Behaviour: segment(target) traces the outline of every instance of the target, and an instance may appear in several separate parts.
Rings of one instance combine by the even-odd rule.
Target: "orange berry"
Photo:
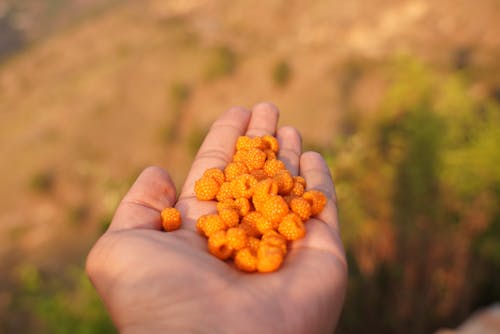
[[[226,235],[226,231],[222,230],[218,230],[220,231],[215,232],[209,237],[208,242],[208,246],[209,252],[221,260],[225,260],[229,258],[232,254],[233,250],[228,244],[228,240]]]
[[[222,170],[218,168],[209,168],[211,169],[206,170],[203,175],[205,177],[211,177],[219,183],[220,186],[223,182],[224,182],[225,178],[224,174]]]
[[[250,172],[251,176],[252,175],[258,180],[256,181],[261,181],[268,178],[268,177],[264,170],[262,169],[255,169]]]
[[[217,211],[220,213],[222,210],[227,209],[237,209],[237,206],[234,199],[227,199],[223,201],[218,201],[216,205]]]
[[[239,198],[243,197],[245,198],[249,198],[253,195],[254,189],[257,183],[255,177],[249,174],[243,174],[234,178],[231,182],[232,194],[234,198]]]
[[[247,150],[240,150],[236,151],[232,159],[234,163],[235,162],[245,163],[245,162],[247,159]]]
[[[234,202],[240,216],[245,216],[249,213],[252,208],[248,198],[242,197],[238,198],[234,201]]]
[[[257,270],[260,272],[272,272],[277,270],[281,265],[283,261],[283,257],[284,257],[283,253],[279,248],[266,243],[261,243],[258,250],[257,255]]]
[[[220,189],[220,185],[214,178],[210,177],[203,177],[196,181],[194,188],[196,196],[199,200],[211,200],[215,198]]]
[[[285,200],[280,196],[269,196],[262,204],[261,211],[262,215],[273,223],[277,223],[281,221],[282,218],[288,214],[289,208]]]
[[[312,213],[311,205],[310,205],[309,201],[308,201],[302,197],[293,197],[289,202],[289,206],[292,212],[293,212],[299,216],[303,221],[305,221],[309,219]]]
[[[225,177],[226,181],[230,181],[234,179],[235,177],[243,174],[247,174],[249,172],[247,167],[246,166],[243,162],[232,162],[228,164],[224,170]]]
[[[293,176],[294,182],[297,183],[301,184],[302,186],[306,187],[306,183],[305,179],[301,176]]]
[[[269,177],[273,177],[275,175],[280,171],[286,169],[285,165],[282,161],[277,159],[272,159],[274,160],[267,160],[262,168]]]
[[[262,215],[258,212],[255,211],[251,212],[242,218],[239,227],[243,228],[247,233],[248,236],[251,236],[256,237],[261,235],[261,234],[257,228],[257,221],[262,218]]]
[[[229,208],[225,208],[219,211],[219,215],[220,217],[227,227],[234,227],[238,225],[239,223],[239,215],[236,209]]]
[[[265,148],[271,149],[273,152],[277,153],[279,149],[279,145],[278,141],[274,136],[268,135],[264,135],[262,138]]]
[[[277,182],[278,186],[278,190],[279,194],[285,195],[289,193],[292,189],[294,185],[294,182],[292,176],[288,170],[281,170],[272,178]]]
[[[248,247],[246,247],[236,252],[236,254],[234,258],[234,263],[237,268],[243,271],[249,272],[253,272],[257,270],[257,261],[258,263],[257,256],[256,257],[257,252]]]
[[[207,237],[209,237],[214,233],[221,230],[225,230],[227,227],[219,215],[213,214],[209,215],[204,215],[198,218],[196,226],[199,232]]]
[[[270,196],[273,196],[278,194],[278,185],[276,181],[268,178],[257,183],[254,189],[253,199],[258,201],[265,200]]]
[[[325,195],[320,191],[316,190],[309,190],[303,194],[303,198],[307,200],[310,203],[311,207],[311,211],[312,215],[315,215],[321,212],[326,204],[327,200]]]
[[[226,232],[226,236],[228,244],[229,247],[235,250],[239,250],[248,246],[248,239],[247,234],[245,230],[237,227],[232,227],[234,228],[229,228]]]
[[[266,243],[275,247],[277,247],[281,250],[284,255],[287,253],[287,242],[284,236],[280,234],[274,230],[270,230],[263,234],[261,239],[261,243]]]
[[[300,183],[296,182],[294,182],[293,187],[290,192],[289,194],[295,196],[301,196],[304,194],[305,190],[304,186]]]
[[[161,218],[163,229],[166,231],[172,231],[176,230],[180,227],[182,222],[180,213],[177,209],[173,208],[166,208],[161,211]]]
[[[267,160],[272,160],[277,159],[276,153],[270,149],[265,149],[264,152],[266,155]]]
[[[263,146],[262,139],[259,137],[252,138],[248,136],[241,136],[237,138],[236,146],[236,150],[238,151],[245,150],[249,150],[252,148],[260,148]]]
[[[305,236],[305,227],[300,217],[296,213],[291,213],[283,218],[278,228],[279,233],[284,236],[288,240],[297,240]]]
[[[252,148],[247,151],[246,152],[245,157],[245,161],[244,161],[249,170],[262,169],[266,160],[266,154],[261,150],[257,148]]]
[[[248,236],[248,247],[252,250],[256,252],[257,252],[259,245],[261,241],[261,240],[255,237]]]
[[[216,196],[217,201],[222,202],[224,202],[228,200],[232,200],[233,199],[232,192],[232,186],[230,182],[224,182],[220,187],[220,188]]]
[[[265,218],[261,215],[256,221],[256,227],[259,232],[263,234],[269,230],[271,230],[276,227],[275,226],[271,221]]]

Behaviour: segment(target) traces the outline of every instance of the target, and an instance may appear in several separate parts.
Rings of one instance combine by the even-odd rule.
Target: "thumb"
[[[160,212],[166,207],[171,207],[175,204],[176,193],[175,187],[168,173],[163,169],[159,167],[147,167],[139,176],[128,192],[122,200],[115,214],[108,231],[128,229],[152,229],[161,230],[161,223]]]

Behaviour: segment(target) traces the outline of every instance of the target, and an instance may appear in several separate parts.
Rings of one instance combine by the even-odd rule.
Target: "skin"
[[[302,153],[300,134],[293,127],[283,127],[276,130],[279,114],[278,108],[269,103],[259,103],[250,110],[236,107],[227,111],[214,123],[196,157],[177,202],[175,188],[167,172],[158,167],[150,167],[144,170],[121,202],[109,228],[95,244],[87,258],[87,272],[101,297],[120,333],[333,333],[343,304],[346,287],[347,265],[339,233],[334,185],[325,161],[317,152]],[[193,192],[194,183],[206,169],[213,167],[223,168],[231,159],[237,137],[245,134],[251,136],[276,135],[280,143],[279,157],[293,174],[304,176],[308,189],[319,189],[327,195],[328,201],[323,212],[306,223],[307,233],[304,239],[293,242],[282,266],[277,272],[248,274],[237,270],[230,262],[221,261],[208,253],[205,239],[196,232],[195,223],[200,215],[217,212],[215,202],[198,201]],[[161,230],[160,213],[163,208],[172,206],[180,210],[183,220],[182,229],[166,233]]]

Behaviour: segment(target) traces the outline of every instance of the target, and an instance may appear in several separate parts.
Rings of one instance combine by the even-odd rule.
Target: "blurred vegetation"
[[[402,57],[390,64],[387,69],[391,83],[378,113],[355,119],[353,134],[341,136],[329,154],[332,171],[337,183],[343,236],[350,264],[350,282],[347,300],[340,326],[339,333],[426,333],[442,326],[455,326],[468,314],[479,307],[490,304],[500,299],[500,291],[494,274],[500,272],[500,211],[500,175],[498,167],[500,163],[500,108],[491,99],[472,97],[468,77],[460,70],[450,74],[440,73],[414,59]]]
[[[10,306],[10,316],[4,328],[5,332],[12,332],[16,328],[24,328],[25,332],[50,333],[76,333],[80,334],[103,333],[112,333],[116,332],[97,294],[80,266],[70,266],[63,270],[59,271],[57,275],[53,273],[45,272],[30,264],[19,265],[16,271],[18,285],[15,287],[18,291]]]
[[[291,78],[292,74],[292,69],[288,62],[285,60],[281,60],[275,64],[272,70],[272,77],[274,84],[280,87],[282,87],[288,84]]]
[[[55,177],[52,171],[42,171],[32,176],[30,183],[30,187],[33,191],[41,193],[48,193],[52,191],[54,187],[55,181]]]
[[[227,46],[218,46],[208,50],[208,59],[204,71],[204,76],[205,80],[210,81],[232,74],[236,67],[237,57],[233,50]]]

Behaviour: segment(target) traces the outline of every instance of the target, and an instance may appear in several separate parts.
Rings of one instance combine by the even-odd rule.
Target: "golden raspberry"
[[[248,239],[247,234],[245,230],[237,227],[232,227],[234,228],[229,228],[226,232],[226,236],[228,244],[229,247],[235,250],[239,250],[248,246]]]
[[[252,208],[248,198],[242,197],[238,198],[233,202],[238,210],[239,215],[243,217],[244,216],[245,216],[249,213]]]
[[[327,200],[325,195],[320,191],[316,190],[309,190],[303,194],[303,198],[307,200],[310,203],[311,207],[311,211],[312,215],[315,215],[321,212],[326,204]]]
[[[249,198],[253,195],[254,189],[257,183],[255,177],[249,174],[243,174],[234,178],[231,182],[232,194],[234,198],[239,198],[243,197],[245,198]]]
[[[227,227],[236,227],[239,223],[239,215],[236,209],[229,208],[225,208],[219,211],[219,215],[220,217]]]
[[[173,208],[166,208],[161,211],[161,218],[163,229],[166,231],[172,231],[176,230],[180,227],[182,222],[180,213],[177,209]]]
[[[272,229],[277,227],[277,226],[263,216],[262,215],[257,219],[256,223],[256,227],[259,232],[263,234],[269,230],[273,230]]]
[[[306,183],[305,179],[301,176],[294,176],[293,178],[295,183],[299,183],[300,184],[304,187],[306,187]]]
[[[216,196],[217,201],[222,202],[224,202],[228,200],[232,200],[233,199],[232,192],[232,187],[230,182],[224,182],[220,187],[220,188]]]
[[[205,177],[211,177],[219,183],[220,186],[223,182],[224,182],[225,178],[224,174],[222,170],[218,168],[209,168],[211,169],[206,170],[203,175]]]
[[[261,241],[261,240],[255,237],[248,237],[248,246],[252,251],[257,252],[259,245]]]
[[[214,178],[210,177],[203,177],[196,181],[194,188],[196,196],[199,200],[205,200],[205,201],[214,199],[218,193],[220,189],[220,185]]]
[[[227,260],[232,254],[234,250],[228,246],[228,240],[226,235],[226,231],[220,230],[215,232],[209,237],[208,242],[208,248],[210,253],[222,260]]]
[[[266,160],[266,154],[261,150],[257,148],[252,148],[245,152],[246,153],[244,157],[245,159],[244,163],[245,163],[249,170],[262,169]]]
[[[277,156],[275,152],[270,149],[265,149],[264,152],[266,155],[267,160],[272,160],[277,159]]]
[[[236,252],[236,254],[234,258],[234,263],[237,268],[243,271],[248,272],[253,272],[257,270],[257,252],[248,247],[246,247]]]
[[[227,209],[237,209],[237,206],[234,199],[227,199],[225,200],[220,202],[218,201],[216,205],[218,213],[219,211],[219,214],[222,210]]]
[[[245,163],[247,159],[247,155],[248,151],[246,150],[238,150],[240,151],[236,151],[232,159],[234,163],[235,162]]]
[[[289,202],[289,206],[292,212],[293,212],[299,216],[301,220],[305,221],[309,219],[312,213],[311,205],[310,204],[307,200],[302,197],[293,197]]]
[[[248,169],[244,163],[240,162],[230,162],[226,167],[224,171],[226,181],[232,181],[235,177],[243,174],[247,174],[249,172]]]
[[[274,136],[268,135],[264,135],[262,138],[265,148],[271,149],[273,152],[277,153],[279,149],[279,145],[278,141]]]
[[[266,218],[273,223],[277,223],[281,221],[282,218],[288,214],[289,208],[285,200],[280,196],[269,196],[262,204],[261,211],[262,215]]]
[[[273,196],[278,194],[278,185],[276,181],[268,178],[257,183],[254,189],[253,199],[258,201],[265,200],[270,196]]]
[[[304,186],[300,183],[296,182],[295,181],[293,187],[291,190],[289,194],[293,196],[299,196],[299,197],[303,195],[305,191],[305,190]]]
[[[281,170],[272,178],[277,182],[278,186],[278,193],[282,195],[286,195],[289,194],[292,189],[294,185],[294,182],[292,176],[288,170]]]
[[[204,215],[199,218],[197,222],[196,226],[199,232],[207,237],[209,237],[214,233],[221,230],[225,230],[227,227],[219,215],[212,214],[210,215]]]
[[[242,218],[239,227],[245,230],[246,231],[248,236],[256,237],[261,235],[261,234],[257,228],[257,221],[263,216],[258,212],[255,211],[251,212]]]
[[[284,256],[287,252],[287,242],[284,236],[280,234],[274,230],[270,230],[263,234],[261,239],[261,243],[266,243],[275,247],[278,247],[282,252]]]
[[[260,272],[272,272],[277,270],[281,265],[283,261],[283,257],[284,257],[283,253],[279,248],[266,243],[261,243],[258,250],[257,255],[257,270]]]
[[[267,160],[264,165],[263,169],[265,172],[269,177],[273,177],[275,175],[280,171],[286,169],[286,168],[284,164],[281,160],[275,159],[273,160]]]
[[[256,181],[261,181],[268,178],[268,177],[264,170],[262,169],[256,169],[254,170],[253,170],[249,173],[252,175],[258,180]]]
[[[297,240],[305,236],[305,227],[300,217],[296,213],[291,213],[283,218],[278,228],[279,233],[284,236],[288,240]]]

